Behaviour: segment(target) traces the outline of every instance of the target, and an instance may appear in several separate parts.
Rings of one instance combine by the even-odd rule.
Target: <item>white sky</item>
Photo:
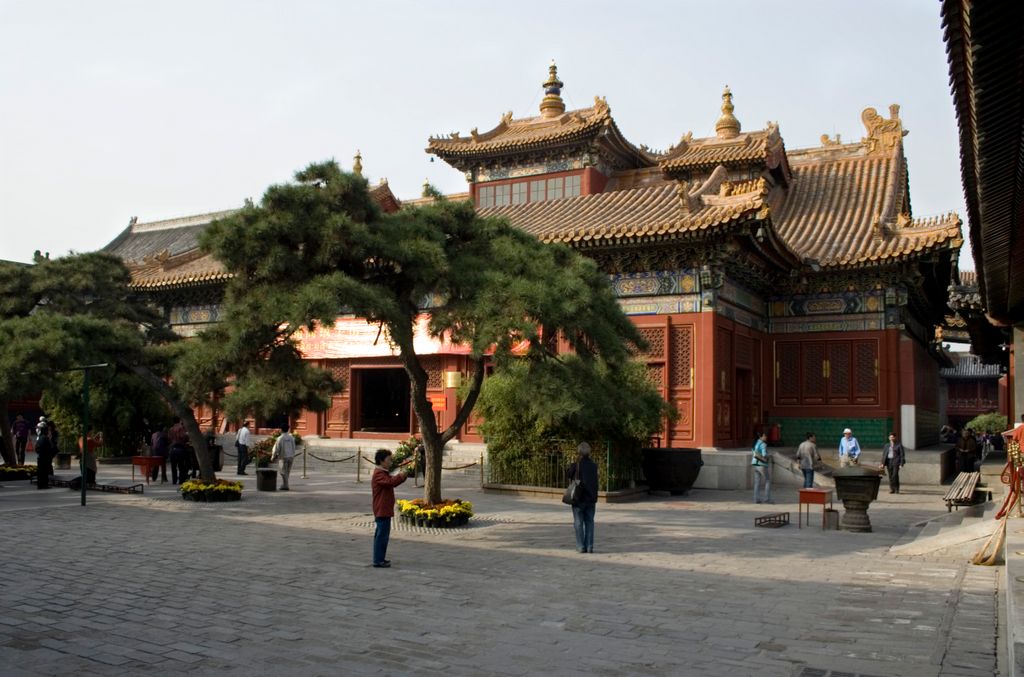
[[[462,174],[423,152],[430,135],[491,129],[508,109],[518,117],[536,114],[549,61],[555,58],[569,109],[592,105],[594,95],[605,95],[620,129],[631,142],[663,150],[691,129],[696,137],[713,135],[723,86],[729,84],[743,130],[762,129],[768,120],[778,121],[788,149],[818,145],[823,132],[852,142],[865,135],[859,113],[870,105],[887,117],[889,103],[901,104],[914,214],[917,218],[953,211],[966,219],[960,178],[958,141],[936,0],[606,2],[429,2],[229,1],[0,0],[0,259],[29,261],[35,249],[58,254],[99,249],[115,237],[133,216],[149,221],[236,207],[310,163],[334,157],[347,169],[357,149],[362,151],[365,175],[374,183],[385,176],[398,198],[418,197],[425,178],[446,193],[466,190]],[[965,244],[961,268],[975,267]]]

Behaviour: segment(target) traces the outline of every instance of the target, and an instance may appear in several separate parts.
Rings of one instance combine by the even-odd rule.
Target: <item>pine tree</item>
[[[614,370],[626,364],[632,350],[643,343],[636,329],[620,309],[606,278],[591,261],[565,247],[545,244],[502,221],[480,218],[469,203],[438,200],[430,205],[384,215],[371,200],[363,177],[342,172],[334,162],[314,164],[296,174],[296,182],[269,187],[259,205],[248,205],[235,215],[214,223],[206,230],[201,241],[231,272],[224,305],[225,322],[203,338],[205,360],[236,375],[224,406],[238,413],[291,387],[300,357],[296,333],[319,325],[332,326],[340,313],[350,313],[379,325],[384,338],[395,348],[411,383],[411,397],[426,451],[426,501],[441,501],[441,452],[467,420],[476,403],[490,354],[499,367],[510,362],[514,346],[528,345],[524,359],[537,362],[558,359],[551,350],[553,336],[564,337],[581,360],[597,360]],[[429,334],[468,347],[471,373],[452,424],[439,430],[427,396],[427,374],[413,341],[418,317],[429,312]],[[306,394],[331,386],[325,377],[309,372],[300,383]]]

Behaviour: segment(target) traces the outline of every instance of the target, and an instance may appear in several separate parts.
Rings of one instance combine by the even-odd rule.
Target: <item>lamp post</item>
[[[91,369],[108,367],[110,363],[101,363],[72,368],[67,371],[83,371],[83,413],[82,418],[83,422],[82,445],[80,457],[81,503],[82,507],[86,505],[87,482],[86,473],[86,456],[89,452],[90,445],[89,432],[89,377]]]

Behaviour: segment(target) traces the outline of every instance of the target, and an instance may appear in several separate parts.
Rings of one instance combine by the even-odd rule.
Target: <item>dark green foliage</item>
[[[33,266],[0,266],[0,311],[0,403],[6,416],[6,400],[46,392],[46,401],[60,411],[72,439],[81,427],[75,420],[77,383],[81,384],[81,366],[107,362],[110,367],[90,373],[99,380],[99,406],[91,407],[90,429],[110,431],[108,440],[125,451],[141,433],[136,419],[161,408],[143,390],[155,391],[185,421],[203,473],[212,478],[203,437],[188,407],[168,379],[173,365],[184,349],[159,312],[131,291],[129,272],[121,260],[106,253],[85,253],[53,260],[38,256]],[[5,435],[4,453],[6,458],[8,443]]]
[[[636,361],[614,366],[599,359],[568,355],[556,360],[533,363],[524,360],[508,365],[486,381],[478,403],[478,412],[483,418],[482,430],[487,440],[490,461],[496,472],[547,486],[556,486],[563,481],[564,464],[572,458],[576,443],[586,440],[603,453],[605,443],[610,447],[611,459],[603,461],[601,468],[621,461],[617,476],[625,478],[638,457],[636,453],[674,413],[647,377],[645,367]]]
[[[157,393],[134,375],[113,367],[90,371],[89,398],[89,418],[91,431],[102,433],[104,453],[113,456],[131,456],[137,454],[141,444],[148,441],[149,433],[156,427],[170,424],[172,415],[166,403],[158,397]],[[65,440],[72,442],[82,435],[83,395],[83,375],[80,371],[67,374],[46,392],[42,400],[42,407],[56,423]]]

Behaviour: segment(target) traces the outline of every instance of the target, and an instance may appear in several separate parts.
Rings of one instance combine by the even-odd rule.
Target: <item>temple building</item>
[[[596,262],[607,273],[624,309],[650,344],[644,358],[652,379],[681,415],[661,433],[661,445],[678,447],[747,448],[756,431],[770,430],[775,441],[793,446],[810,430],[822,440],[838,439],[844,426],[853,428],[864,446],[880,446],[891,429],[912,449],[936,443],[943,416],[938,369],[953,366],[936,332],[953,313],[946,300],[962,241],[959,218],[953,213],[920,220],[912,215],[899,106],[890,106],[887,117],[868,107],[861,114],[866,136],[851,143],[823,136],[819,147],[787,150],[777,122],[744,132],[729,88],[723,91],[714,137],[696,138],[688,132],[671,148],[661,152],[627,141],[616,124],[607,101],[597,96],[590,108],[566,110],[555,64],[551,65],[538,115],[519,119],[507,112],[490,131],[430,137],[426,150],[465,174],[468,193],[450,198],[472,200],[483,216],[503,218],[544,241],[565,243]],[[358,318],[343,318],[302,345],[304,353],[344,377],[349,386],[327,414],[306,413],[297,424],[300,432],[342,437],[403,436],[416,429],[408,404],[408,383],[394,355],[373,347]],[[150,224],[134,223],[106,248],[131,262],[135,286],[152,292],[184,334],[215,320],[223,270],[195,248],[197,233],[217,214]],[[457,346],[428,346],[431,399],[441,423],[454,417],[455,387],[465,364]],[[383,184],[373,194],[384,209],[414,208],[429,197],[399,202]],[[468,424],[460,439],[478,442],[477,430]]]

